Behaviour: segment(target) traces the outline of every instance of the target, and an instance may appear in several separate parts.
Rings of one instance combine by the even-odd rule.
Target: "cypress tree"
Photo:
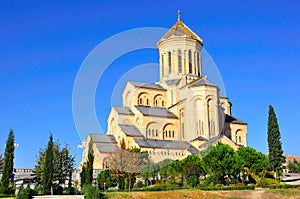
[[[13,130],[10,130],[8,138],[6,144],[5,149],[3,166],[2,171],[1,186],[1,190],[3,194],[10,194],[14,191],[10,189],[9,183],[13,181],[13,171],[14,157],[14,153],[15,145],[14,147],[15,139],[15,138]]]
[[[43,192],[43,194],[50,194],[51,192],[52,183],[53,177],[53,140],[52,134],[50,134],[50,137],[48,143],[47,148],[45,152],[44,170],[42,178]]]
[[[82,167],[82,172],[81,170],[80,176],[81,182],[80,183],[82,188],[86,183],[86,167],[84,164]]]
[[[280,133],[276,115],[274,110],[272,106],[270,104],[269,108],[268,119],[268,141],[269,157],[269,161],[271,170],[275,171],[276,177],[278,176],[278,172],[282,169],[281,166],[285,161],[285,156],[284,158],[283,153],[282,144],[280,140],[281,139],[281,135]]]
[[[88,158],[86,170],[86,176],[85,176],[86,178],[85,183],[90,184],[92,184],[93,180],[93,168],[94,158],[94,154],[92,146],[92,142],[89,146],[88,154]]]

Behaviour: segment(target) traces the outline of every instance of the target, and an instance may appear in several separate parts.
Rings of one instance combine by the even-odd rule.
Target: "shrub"
[[[82,192],[85,197],[85,199],[99,199],[104,198],[103,196],[97,188],[97,187],[94,186],[90,184],[86,184],[88,185],[84,185],[82,189]]]
[[[260,178],[257,182],[256,187],[260,187],[265,188],[269,187],[273,185],[278,185],[279,183],[279,182],[273,179],[265,178]]]

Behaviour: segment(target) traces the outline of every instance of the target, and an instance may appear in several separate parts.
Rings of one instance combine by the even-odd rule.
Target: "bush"
[[[269,187],[273,185],[279,185],[279,182],[273,179],[265,178],[260,178],[257,182],[256,187],[260,187],[265,188]]]
[[[104,198],[103,193],[102,195],[98,189],[96,189],[98,188],[90,184],[86,184],[88,185],[84,185],[82,189],[82,192],[85,197],[85,199],[99,199]]]
[[[142,188],[143,186],[143,182],[142,181],[138,181],[135,185],[136,188]]]
[[[19,191],[16,197],[16,199],[31,199],[33,197],[34,193],[34,191],[29,188],[31,187],[27,186],[27,188],[25,188],[22,186],[20,186]]]
[[[201,190],[208,191],[225,190],[223,191],[230,190],[254,190],[255,187],[253,186],[235,186],[237,187],[229,186],[225,186],[223,187],[197,187]]]

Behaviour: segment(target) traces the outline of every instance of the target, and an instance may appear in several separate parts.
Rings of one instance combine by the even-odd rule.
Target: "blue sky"
[[[0,4],[0,137],[0,152],[4,153],[4,146],[10,128],[15,131],[16,141],[20,146],[16,149],[15,167],[33,167],[39,150],[46,145],[50,131],[61,144],[67,143],[80,162],[81,150],[76,148],[81,142],[76,130],[72,113],[72,94],[74,81],[81,64],[90,51],[107,38],[123,31],[141,27],[158,27],[169,28],[177,21],[177,10],[181,9],[181,20],[204,40],[204,46],[217,65],[222,76],[226,89],[226,93],[233,105],[233,114],[248,123],[248,144],[256,149],[265,153],[267,152],[267,116],[269,103],[273,105],[277,114],[281,132],[284,152],[288,154],[300,155],[299,145],[300,135],[300,117],[298,100],[300,96],[299,66],[300,42],[300,16],[298,9],[300,5],[298,1],[209,1],[81,1],[77,0],[67,1],[23,1],[3,0]],[[110,97],[114,86],[123,73],[138,65],[158,61],[157,51],[148,49],[127,54],[119,58],[108,68],[99,84],[96,95],[96,110],[99,123],[106,128],[106,120],[111,104]],[[99,108],[98,103],[104,104]]]

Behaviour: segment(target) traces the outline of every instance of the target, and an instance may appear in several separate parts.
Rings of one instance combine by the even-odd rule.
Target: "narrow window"
[[[156,136],[158,136],[158,130],[156,128]]]
[[[192,71],[192,54],[190,49],[188,52],[189,68],[189,72],[191,75]]]
[[[200,54],[198,51],[197,56],[197,64],[198,72],[198,76],[200,76]]]
[[[172,131],[172,136],[174,139],[174,131]]]
[[[162,101],[162,105],[164,108],[164,101]]]
[[[146,99],[146,104],[149,105],[149,101],[150,100]]]
[[[169,64],[168,62],[169,70],[169,74],[170,74],[172,70],[171,61],[172,57],[171,59],[171,52],[168,52],[168,60]]]
[[[182,73],[182,57],[181,50],[178,50],[178,63],[179,73]]]

